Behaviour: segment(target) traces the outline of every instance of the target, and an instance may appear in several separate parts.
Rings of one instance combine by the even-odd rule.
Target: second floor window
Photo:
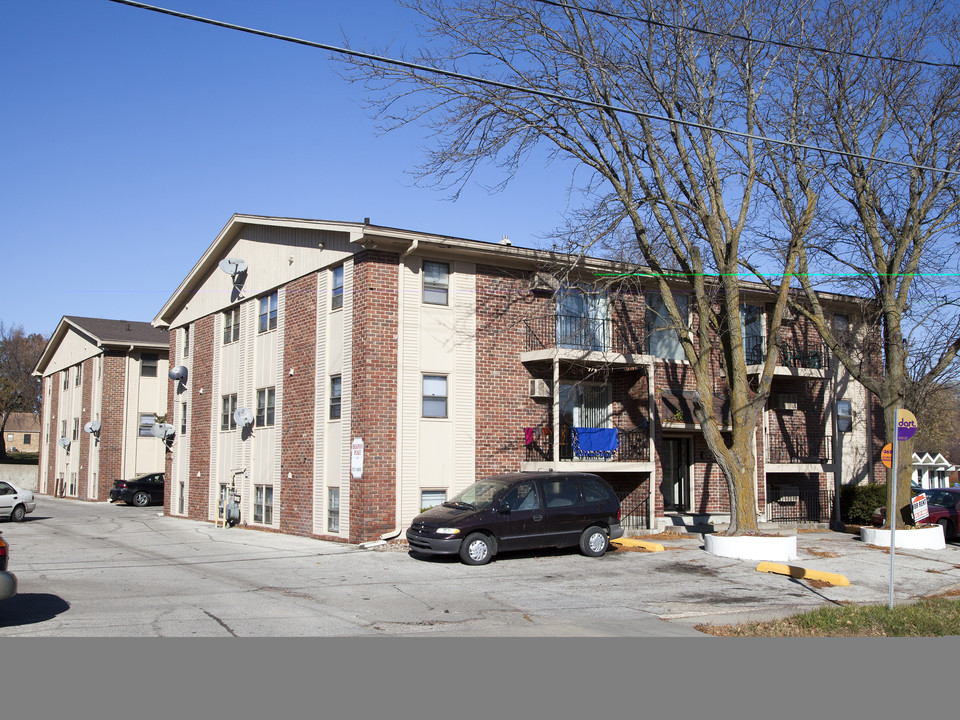
[[[330,396],[329,415],[330,419],[341,419],[342,386],[342,380],[341,376],[332,376],[330,384]]]
[[[228,344],[238,341],[240,337],[240,308],[236,307],[226,310],[223,314],[223,344]]]
[[[188,357],[190,352],[190,329],[188,325],[183,328],[183,357]]]
[[[141,377],[157,377],[157,372],[159,357],[159,355],[155,353],[145,353],[141,355]]]
[[[277,325],[278,292],[274,291],[268,295],[260,298],[259,305],[259,311],[258,332],[261,333],[276,329]]]
[[[645,320],[648,354],[658,358],[673,360],[685,360],[686,356],[663,299],[660,293],[647,293],[646,298],[646,309]],[[682,318],[688,318],[687,296],[675,293],[672,297]]]
[[[275,425],[275,388],[271,387],[257,390],[257,399],[256,424],[258,427],[271,426]]]
[[[848,432],[852,431],[853,423],[853,419],[852,402],[847,399],[842,399],[837,401],[837,423],[839,432]]]
[[[423,375],[422,416],[426,418],[447,418],[447,377],[440,375]]]
[[[448,305],[449,278],[449,265],[446,263],[423,261],[423,302],[429,304]]]
[[[69,369],[62,371],[63,378],[63,382],[62,389],[67,390],[69,386]]]
[[[758,365],[763,363],[765,352],[763,334],[762,312],[760,307],[755,305],[740,305],[740,314],[741,328],[746,365]]]
[[[180,426],[180,436],[187,436],[187,402],[181,403]]]
[[[237,407],[237,394],[222,396],[221,417],[221,424],[220,429],[224,431],[236,429],[237,425],[234,417]]]
[[[141,413],[139,416],[139,431],[138,433],[140,437],[148,437],[152,435],[151,430],[156,421],[156,416],[151,413]]]
[[[82,386],[82,372],[83,366],[78,364],[76,371],[75,380],[75,386]]]
[[[342,308],[343,304],[344,280],[344,268],[342,265],[333,269],[332,274],[332,292],[331,309],[335,309]]]

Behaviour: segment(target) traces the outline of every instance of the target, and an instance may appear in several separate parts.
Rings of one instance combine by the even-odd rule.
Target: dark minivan
[[[600,476],[576,472],[521,472],[488,477],[478,481],[441,505],[429,509],[416,517],[406,534],[410,551],[423,554],[459,554],[462,561],[469,565],[484,565],[500,551],[578,546],[586,556],[599,557],[606,552],[609,541],[624,535],[620,523],[620,503],[611,487]]]

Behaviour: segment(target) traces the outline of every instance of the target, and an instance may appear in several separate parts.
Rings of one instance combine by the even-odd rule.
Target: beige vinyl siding
[[[314,439],[312,512],[312,532],[317,535],[326,532],[325,513],[326,493],[325,489],[326,459],[331,456],[326,444],[329,435],[327,417],[328,367],[327,346],[331,312],[328,297],[329,276],[327,271],[319,271],[316,278],[317,306],[314,387]],[[338,448],[333,454],[339,457]],[[335,314],[342,315],[342,309]]]

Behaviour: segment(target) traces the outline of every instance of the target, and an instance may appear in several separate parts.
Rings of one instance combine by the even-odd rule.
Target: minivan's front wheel
[[[488,563],[491,559],[494,552],[491,538],[481,533],[475,533],[468,536],[463,542],[460,549],[460,556],[462,561],[468,565],[482,565]]]
[[[583,554],[590,557],[599,557],[604,555],[608,546],[608,537],[605,530],[596,526],[592,526],[582,533],[580,541],[580,549]]]

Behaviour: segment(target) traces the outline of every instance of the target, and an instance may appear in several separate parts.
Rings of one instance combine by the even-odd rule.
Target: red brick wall
[[[172,460],[173,454],[168,446],[164,456],[164,475],[165,481],[164,485],[163,510],[164,514],[169,515],[171,511],[172,494],[174,481]],[[179,383],[175,381],[169,381],[167,387],[166,415],[168,423],[174,424],[176,403],[175,391]],[[177,332],[174,328],[168,332],[169,342],[168,356],[170,369],[174,368],[177,357]],[[180,423],[176,423],[176,430],[177,434],[174,439],[174,443],[182,442],[180,435]],[[187,379],[192,380],[192,376]]]
[[[396,455],[397,429],[396,424],[398,329],[399,314],[398,255],[376,251],[364,251],[354,257],[353,284],[353,328],[350,441],[355,437],[362,437],[365,443],[363,476],[359,481],[351,478],[349,503],[350,541],[357,542],[372,540],[396,527],[396,498],[397,466]]]
[[[126,384],[126,352],[107,348],[103,352],[102,394],[99,475],[101,487],[112,488],[113,481],[122,477],[122,455],[124,412],[125,408],[124,395]]]
[[[77,444],[79,448],[79,464],[77,498],[84,500],[94,500],[94,493],[91,487],[92,477],[92,470],[90,466],[90,435],[83,431],[83,426],[93,418],[93,386],[95,382],[94,371],[94,359],[90,358],[82,363],[82,381],[80,389],[80,396],[81,406],[79,415],[80,433]]]
[[[316,362],[317,276],[312,274],[288,283],[285,293],[283,359],[284,380],[281,413],[282,420],[281,449],[281,474],[279,528],[281,532],[298,535],[312,535],[313,495],[314,421],[315,417],[314,399]],[[293,376],[286,373],[291,369],[295,370]]]
[[[58,449],[59,429],[60,420],[58,413],[60,391],[62,386],[62,376],[59,372],[49,376],[51,391],[49,400],[50,406],[50,413],[49,424],[42,429],[42,433],[49,441],[49,448],[48,452],[46,486],[41,482],[38,489],[45,489],[48,494],[54,494],[56,483],[56,457]]]
[[[207,315],[192,324],[191,352],[193,357],[190,379],[191,387],[191,406],[189,422],[190,444],[187,484],[188,488],[187,517],[203,520],[207,519],[210,484],[209,470],[211,454],[214,450],[211,434],[212,413],[220,411],[214,406],[213,379],[213,356],[215,344],[215,315]]]

